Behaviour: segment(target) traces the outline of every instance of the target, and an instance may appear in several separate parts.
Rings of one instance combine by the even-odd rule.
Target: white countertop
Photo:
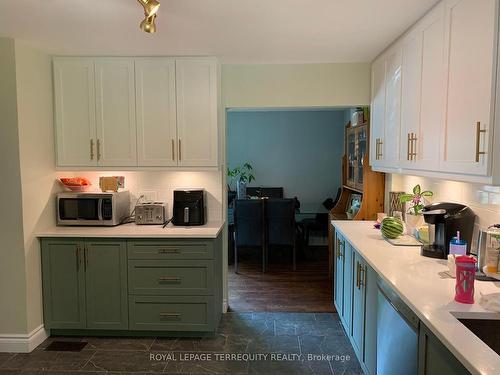
[[[216,238],[222,230],[224,223],[223,221],[213,221],[201,226],[192,226],[188,227],[178,226],[174,226],[170,223],[167,227],[162,228],[162,225],[138,225],[132,223],[111,227],[71,226],[56,226],[48,228],[37,233],[37,237],[41,238],[46,237],[66,237],[121,238]]]
[[[405,302],[425,324],[472,374],[491,375],[500,375],[500,356],[491,349],[456,319],[456,316],[463,318],[469,318],[500,319],[500,314],[491,312],[484,309],[477,303],[481,292],[485,294],[500,292],[500,282],[485,282],[475,281],[475,304],[470,305],[454,302],[455,288],[455,279],[449,278],[442,278],[438,273],[449,270],[445,261],[420,256],[420,247],[400,247],[391,245],[381,237],[380,231],[373,228],[374,222],[346,221],[332,221],[333,226],[352,244],[355,249],[380,276],[387,281]]]

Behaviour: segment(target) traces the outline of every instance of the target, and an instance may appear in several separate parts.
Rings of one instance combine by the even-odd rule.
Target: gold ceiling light
[[[141,30],[142,30],[148,33],[155,33],[156,29],[155,21],[160,5],[159,1],[155,0],[137,0],[142,5],[144,9],[145,19],[141,22],[140,26]]]

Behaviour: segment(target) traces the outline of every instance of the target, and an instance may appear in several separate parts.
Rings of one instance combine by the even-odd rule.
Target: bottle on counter
[[[456,267],[456,272],[455,301],[462,303],[469,304],[474,304],[474,284],[476,268],[476,259],[473,257],[463,255],[459,256],[455,259]]]

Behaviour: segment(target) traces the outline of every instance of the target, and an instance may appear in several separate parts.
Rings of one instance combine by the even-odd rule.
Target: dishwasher
[[[379,277],[377,281],[378,289],[377,304],[377,375],[417,375],[418,365],[418,338],[419,318],[406,305],[387,283]]]

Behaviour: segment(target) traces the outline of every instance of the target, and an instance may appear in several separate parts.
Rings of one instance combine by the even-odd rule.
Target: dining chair
[[[294,199],[266,199],[266,213],[267,223],[266,227],[267,231],[268,244],[269,248],[272,246],[289,247],[292,249],[293,263],[293,270],[296,271],[296,233],[295,210],[296,203]]]
[[[266,273],[267,253],[267,243],[265,225],[265,200],[259,199],[236,199],[234,202],[234,249],[235,273],[239,272],[238,263],[238,249],[241,247],[247,247],[260,248],[262,252],[262,270]]]

